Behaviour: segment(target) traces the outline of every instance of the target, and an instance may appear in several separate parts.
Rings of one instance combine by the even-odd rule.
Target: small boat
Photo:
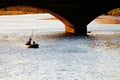
[[[35,45],[30,45],[30,48],[38,48],[40,46],[37,44],[33,44]]]
[[[29,42],[28,40],[26,44],[25,42],[25,47],[28,48],[38,48],[39,46],[39,44],[36,44],[34,40],[32,45],[31,42],[32,38],[29,38]]]
[[[25,47],[28,48],[39,48],[39,44],[35,44],[27,45],[25,43]]]

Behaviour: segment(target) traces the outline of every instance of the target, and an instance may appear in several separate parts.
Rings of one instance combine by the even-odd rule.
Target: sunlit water
[[[80,36],[66,35],[63,30],[57,31],[53,31],[41,32],[33,30],[33,39],[40,45],[38,49],[25,49],[24,44],[28,38],[31,34],[31,30],[28,29],[27,28],[28,32],[20,30],[19,31],[15,31],[16,34],[14,34],[14,31],[6,34],[4,31],[0,35],[0,80],[119,80],[120,78],[120,34],[118,33],[89,33],[88,36]]]

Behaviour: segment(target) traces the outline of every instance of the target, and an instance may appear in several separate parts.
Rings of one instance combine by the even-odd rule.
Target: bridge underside
[[[119,2],[111,1],[108,0],[104,1],[99,1],[93,0],[89,1],[85,0],[81,0],[80,2],[72,0],[63,0],[65,1],[57,0],[2,0],[0,3],[0,8],[11,6],[28,6],[40,8],[44,8],[50,10],[50,11],[55,17],[58,13],[59,16],[57,16],[61,21],[64,20],[66,20],[62,22],[67,26],[66,29],[67,30],[71,32],[75,32],[76,35],[86,35],[87,31],[87,24],[88,24],[94,19],[100,15],[110,10],[120,7]],[[74,27],[74,30],[73,29]]]

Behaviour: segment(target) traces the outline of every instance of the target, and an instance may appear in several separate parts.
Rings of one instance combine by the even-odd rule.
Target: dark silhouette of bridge
[[[76,35],[86,35],[87,31],[87,24],[88,24],[94,19],[100,15],[107,12],[108,11],[113,9],[118,8],[120,7],[119,0],[0,0],[0,8],[2,8],[10,6],[29,6],[33,7],[42,8],[48,9],[51,13],[52,14],[56,16],[61,20],[63,20],[63,24],[64,22],[66,26],[69,26],[67,30],[69,32],[71,28],[73,28]]]

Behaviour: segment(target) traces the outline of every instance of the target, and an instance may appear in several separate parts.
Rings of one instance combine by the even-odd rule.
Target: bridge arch
[[[13,10],[13,13],[15,10],[16,13],[15,14],[31,14],[31,13],[34,14],[44,13],[48,13],[52,15],[61,21],[65,26],[65,32],[68,33],[74,33],[74,28],[72,24],[64,18],[58,14],[56,14],[56,13],[51,11],[47,9],[35,7],[27,6],[22,6],[18,5],[20,6],[9,6],[1,9],[4,11],[11,11],[11,15]],[[24,13],[20,13],[19,11],[22,11]],[[17,11],[19,12],[17,13],[17,12]]]
[[[87,30],[88,34],[91,33],[97,32],[101,32],[104,33],[105,32],[110,33],[114,32],[112,33],[116,33],[120,31],[119,25],[114,25],[116,24],[120,24],[120,20],[119,19],[120,17],[117,16],[120,16],[120,8],[116,8],[108,11],[106,12],[108,13],[104,13],[100,15],[92,21],[91,20],[90,24],[87,25]]]
[[[74,28],[73,24],[72,24],[67,20],[63,17],[58,14],[47,9],[44,9],[44,10],[57,18],[62,22],[64,23],[65,27],[65,32],[68,33],[74,33],[75,31],[74,32]]]

